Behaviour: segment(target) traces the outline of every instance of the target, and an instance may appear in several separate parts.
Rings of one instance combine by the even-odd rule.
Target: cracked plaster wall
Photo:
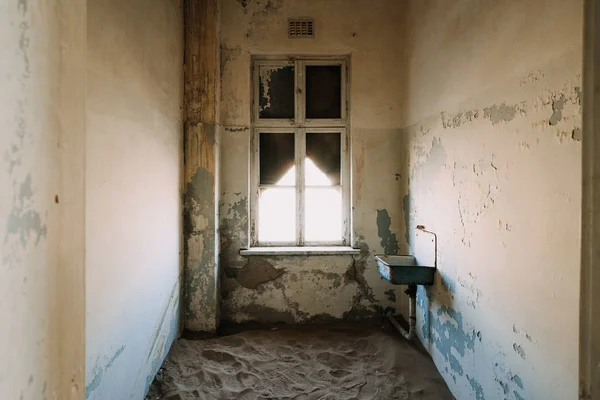
[[[84,188],[85,90],[85,1],[75,0],[68,3],[54,0],[17,0],[0,2],[0,122],[2,129],[0,136],[0,322],[0,398],[28,400],[47,399],[76,399],[83,397],[85,348],[84,325]]]
[[[402,287],[389,285],[379,277],[373,255],[389,251],[407,252],[401,196],[406,192],[406,181],[400,178],[406,168],[401,130],[404,119],[401,94],[408,90],[403,66],[402,25],[404,3],[392,0],[372,2],[357,0],[223,0],[221,24],[221,104],[220,108],[222,161],[220,214],[222,301],[222,319],[238,323],[250,321],[269,322],[304,322],[327,319],[358,318],[377,314],[388,307],[403,314],[407,306]],[[353,183],[352,210],[354,245],[362,249],[361,256],[276,257],[247,260],[238,255],[238,249],[248,247],[248,176],[250,132],[250,78],[251,54],[281,54],[350,54],[350,111]],[[315,38],[307,40],[289,40],[286,31],[287,18],[309,15],[315,19]],[[249,284],[243,277],[255,274],[262,278]]]
[[[408,188],[404,198],[407,226],[422,224],[439,236],[438,273],[434,287],[418,292],[418,333],[457,399],[564,399],[577,397],[581,172],[581,45],[582,2],[553,0],[526,2],[505,0],[485,3],[469,0],[450,2],[439,0],[421,3],[414,0],[409,11],[409,82],[406,136],[409,173],[402,175]],[[417,235],[409,231],[409,243],[416,248]]]
[[[180,112],[183,102],[183,17],[180,0],[137,0],[124,2],[116,0],[96,0],[88,2],[87,158],[86,257],[86,399],[142,399],[180,329],[182,224],[181,185],[183,124]]]

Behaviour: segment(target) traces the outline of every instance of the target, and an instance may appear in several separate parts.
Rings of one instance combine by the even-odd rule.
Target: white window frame
[[[350,208],[351,201],[350,160],[350,131],[348,113],[349,109],[348,92],[348,56],[278,56],[274,57],[254,56],[252,60],[252,102],[251,107],[252,123],[250,169],[250,247],[262,247],[285,246],[289,247],[320,246],[349,246],[351,237]],[[340,181],[342,200],[342,240],[335,242],[309,242],[304,240],[304,193],[305,189],[304,166],[307,133],[339,133],[341,141],[341,172]],[[296,189],[296,242],[258,242],[258,217],[260,189],[270,185],[260,185],[259,150],[259,138],[261,132],[276,133],[294,133],[295,141]],[[304,73],[305,67],[312,65],[341,65],[341,119],[305,119],[305,101],[306,83]],[[259,119],[259,66],[280,66],[294,64],[296,94],[295,99],[295,119]]]

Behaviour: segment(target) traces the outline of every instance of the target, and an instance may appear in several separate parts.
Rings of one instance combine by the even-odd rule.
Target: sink
[[[402,285],[432,285],[434,281],[435,266],[419,266],[414,256],[408,255],[378,255],[374,257],[376,258],[380,275],[393,284]]]

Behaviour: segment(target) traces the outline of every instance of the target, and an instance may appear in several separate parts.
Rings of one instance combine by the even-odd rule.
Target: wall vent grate
[[[313,19],[307,18],[300,18],[296,19],[288,19],[288,36],[291,38],[314,38],[314,30]]]

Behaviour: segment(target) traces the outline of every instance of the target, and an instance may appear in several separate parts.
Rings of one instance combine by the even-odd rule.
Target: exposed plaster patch
[[[525,104],[523,101],[522,103],[513,105],[509,105],[502,103],[499,105],[494,105],[483,109],[483,114],[484,118],[489,119],[493,125],[504,122],[508,122],[514,119],[518,114],[522,115],[526,115],[526,109]]]
[[[582,102],[582,91],[580,87],[578,86],[574,88],[575,96],[577,103],[581,108]]]
[[[564,121],[572,120],[572,123],[576,125],[574,128],[568,127],[558,129],[557,134],[561,143],[569,137],[575,140],[580,140],[580,127],[579,127],[581,116],[581,91],[580,87],[567,86],[561,90],[549,94],[542,102],[543,106],[551,105],[552,109],[552,113],[548,120],[548,125],[555,126]]]
[[[235,47],[231,48],[221,44],[220,49],[220,64],[221,82],[224,74],[228,67],[229,62],[239,57],[244,53],[249,53],[248,51],[239,47]]]
[[[510,391],[509,390],[508,384],[496,378],[496,381],[501,387],[504,395],[508,395]]]
[[[100,386],[102,380],[103,374],[107,372],[112,366],[117,359],[123,352],[127,346],[121,346],[115,353],[111,358],[103,357],[107,360],[104,366],[100,366],[100,361],[98,358],[92,372],[93,374],[92,380],[86,385],[86,391],[85,398],[88,399],[91,394]]]
[[[406,244],[409,245],[410,243],[410,238],[411,214],[413,200],[410,194],[410,183],[409,186],[409,194],[406,194],[403,198],[403,208],[405,227],[405,236]]]
[[[458,112],[457,114],[450,115],[445,112],[441,112],[441,118],[443,129],[458,128],[464,124],[476,121],[482,117],[491,121],[493,125],[504,122],[508,122],[512,120],[518,115],[526,115],[527,111],[527,107],[525,102],[513,105],[508,105],[505,103],[497,104],[483,108],[483,114],[480,113],[479,109],[475,109]]]
[[[17,196],[13,200],[13,207],[7,221],[5,232],[4,243],[6,244],[11,236],[14,235],[18,237],[23,248],[29,243],[31,236],[35,236],[35,245],[37,245],[42,237],[46,236],[47,229],[39,212],[33,208],[34,204],[32,182],[31,175],[27,175],[26,179],[19,185],[19,191]]]
[[[318,321],[353,320],[373,317],[380,309],[371,289],[367,284],[364,274],[370,255],[368,246],[360,244],[361,254],[355,257],[346,256],[350,264],[339,273],[345,262],[336,265],[332,268],[328,263],[343,260],[338,256],[324,257],[322,269],[315,263],[322,258],[294,256],[248,257],[249,263],[262,259],[266,260],[277,272],[268,267],[265,274],[259,270],[260,280],[269,280],[263,283],[239,281],[239,268],[227,268],[224,277],[223,310],[224,319],[233,323],[241,323],[251,321],[262,323],[306,323]],[[315,287],[322,291],[316,295],[320,300],[315,304],[312,297]],[[337,303],[333,307],[326,305],[332,302]],[[310,268],[304,270],[305,263]],[[249,270],[249,279],[253,279]],[[255,288],[245,287],[241,284]]]
[[[29,33],[30,26],[27,15],[28,15],[28,0],[18,0],[18,8],[23,18],[19,24],[20,31],[19,44],[19,49],[21,53],[24,65],[24,69],[20,78],[21,84],[24,88],[25,82],[29,77],[30,71],[30,62],[28,54],[29,46],[30,42]]]
[[[513,390],[514,397],[515,395],[515,400],[525,400],[524,396],[523,398],[516,390],[514,392]]]
[[[377,210],[377,221],[378,235],[381,240],[380,244],[383,248],[385,254],[390,254],[394,255],[398,254],[398,243],[395,232],[394,234],[390,229],[391,225],[391,217],[386,209]]]
[[[262,16],[263,17],[267,16],[274,11],[275,11],[281,8],[283,4],[283,0],[268,0],[263,4],[265,4],[263,8],[261,10],[262,1],[257,1],[256,4],[258,7],[256,11],[253,14],[254,17],[258,16]]]
[[[511,379],[520,389],[524,389],[524,387],[522,379],[518,375],[514,375]]]
[[[552,125],[556,125],[563,118],[562,111],[564,107],[565,103],[565,97],[566,96],[562,95],[557,99],[555,99],[552,103],[552,107],[553,113],[549,120],[549,124]]]
[[[581,109],[581,91],[580,87],[575,87],[571,89],[565,89],[560,92],[551,93],[551,101],[543,101],[544,106],[551,103],[553,113],[549,119],[548,124],[552,126],[556,125],[564,119],[564,111],[565,105],[569,104],[578,105]],[[507,122],[511,121],[519,115],[523,116],[526,115],[529,107],[525,101],[518,104],[508,105],[506,103],[496,104],[483,108],[483,118],[488,119],[495,125],[503,122]],[[477,108],[471,110],[461,111],[455,114],[451,115],[445,112],[441,112],[441,118],[443,129],[457,128],[466,123],[472,122],[480,118],[481,114]],[[534,80],[537,80],[538,75],[534,73],[532,76]],[[575,140],[579,140],[574,137]]]
[[[581,141],[582,139],[582,132],[581,128],[577,127],[578,128],[574,128],[571,135],[572,139],[576,140],[577,141]]]
[[[467,378],[475,395],[476,400],[485,400],[485,397],[484,392],[482,387],[474,377],[469,377],[471,376],[467,375]]]
[[[441,271],[438,271],[440,275],[440,282],[444,291],[452,297],[455,294],[456,290],[456,285],[454,281],[449,276],[449,275]]]
[[[272,14],[277,13],[279,9],[283,6],[283,0],[269,0],[265,1],[259,0],[255,1],[251,0],[247,0],[244,8],[242,3],[241,3],[244,14],[248,15],[250,10],[252,13],[248,16],[250,17],[247,23],[248,28],[245,36],[248,38],[255,36],[257,34],[267,34],[268,30],[267,29],[268,24],[266,23],[269,18],[272,18]],[[245,0],[239,0],[244,2]]]
[[[250,257],[247,264],[242,268],[236,269],[232,269],[232,277],[241,285],[249,289],[255,289],[261,284],[275,280],[285,273],[285,269],[277,269],[268,261],[259,257]]]
[[[471,236],[468,229],[468,225],[478,223],[487,212],[495,203],[500,193],[499,186],[499,172],[493,161],[494,155],[493,153],[489,159],[482,159],[475,163],[470,165],[459,164],[455,161],[452,171],[452,180],[453,186],[457,188],[458,194],[457,205],[463,236],[461,240],[465,246],[470,247],[471,243]]]
[[[498,354],[499,358],[497,358],[493,365],[493,373],[494,379],[500,386],[505,394],[514,393],[519,393],[524,389],[523,382],[519,375],[513,374],[507,366],[505,365],[504,360],[506,356],[503,351],[499,351]]]
[[[154,334],[146,356],[145,364],[150,366],[150,371],[145,380],[145,389],[149,388],[159,370],[173,343],[176,339],[180,332],[181,310],[180,284],[181,278],[178,278],[172,288],[164,309],[158,322],[154,330]],[[166,322],[168,317],[170,318],[167,324]]]
[[[352,301],[352,307],[348,312],[344,314],[343,319],[360,319],[368,316],[372,316],[373,312],[373,308],[380,311],[381,307],[376,299],[374,295],[373,290],[366,280],[364,276],[371,254],[368,244],[364,241],[364,237],[358,235],[354,247],[361,250],[360,255],[353,258],[353,262],[349,269],[345,272],[344,277],[345,283],[354,282],[358,284],[359,289]],[[365,309],[362,305],[365,299],[371,305],[369,309]]]
[[[535,84],[539,82],[543,79],[545,75],[544,75],[543,71],[539,70],[534,70],[536,71],[529,72],[527,76],[520,81],[519,86],[524,87],[522,86],[527,86],[533,84]]]
[[[462,288],[465,289],[465,303],[475,309],[478,302],[483,293],[478,289],[476,284],[477,278],[473,274],[469,272],[466,279],[458,278],[459,283]]]
[[[524,349],[523,346],[520,345],[516,343],[513,343],[513,349],[521,358],[526,359],[526,354]]]
[[[453,128],[457,128],[466,123],[471,122],[479,118],[479,110],[475,109],[457,113],[458,114],[453,115],[449,115],[445,112],[441,112],[442,125],[444,129]]]
[[[476,341],[481,341],[482,337],[481,332],[474,329],[467,329],[461,313],[450,307],[441,305],[435,313],[429,308],[429,301],[428,296],[425,290],[420,290],[417,295],[417,304],[424,314],[422,330],[424,339],[429,342],[434,344],[436,348],[444,358],[448,364],[453,375],[463,376],[464,372],[462,365],[462,358],[469,349],[472,353]]]
[[[408,192],[403,199],[403,205],[405,225],[405,235],[407,244],[411,247],[412,235],[414,231],[411,227],[413,222],[414,204],[414,191],[418,189],[410,182],[433,182],[436,177],[446,164],[447,158],[447,153],[439,137],[433,137],[431,147],[428,152],[419,157],[418,162],[410,168],[410,176],[408,180]]]
[[[235,201],[226,203],[222,202],[220,207],[221,213],[220,224],[219,228],[220,234],[220,263],[225,271],[231,267],[239,268],[245,264],[246,260],[239,255],[239,249],[245,246],[247,242],[248,228],[248,204],[247,197],[239,193],[235,193]],[[224,192],[222,198],[228,198],[231,196]]]
[[[520,330],[513,324],[513,332],[516,334],[524,336],[530,343],[532,340],[532,339],[531,335],[524,331]]]
[[[215,242],[216,238],[215,225],[215,206],[214,202],[215,180],[212,172],[204,168],[198,168],[195,173],[187,184],[184,199],[184,215],[183,222],[185,271],[185,291],[186,319],[194,321],[194,327],[203,325],[210,326],[215,323],[207,320],[207,316],[214,314],[215,304],[218,300],[217,293],[216,271],[218,267],[215,258]],[[208,140],[210,145],[210,134]]]

